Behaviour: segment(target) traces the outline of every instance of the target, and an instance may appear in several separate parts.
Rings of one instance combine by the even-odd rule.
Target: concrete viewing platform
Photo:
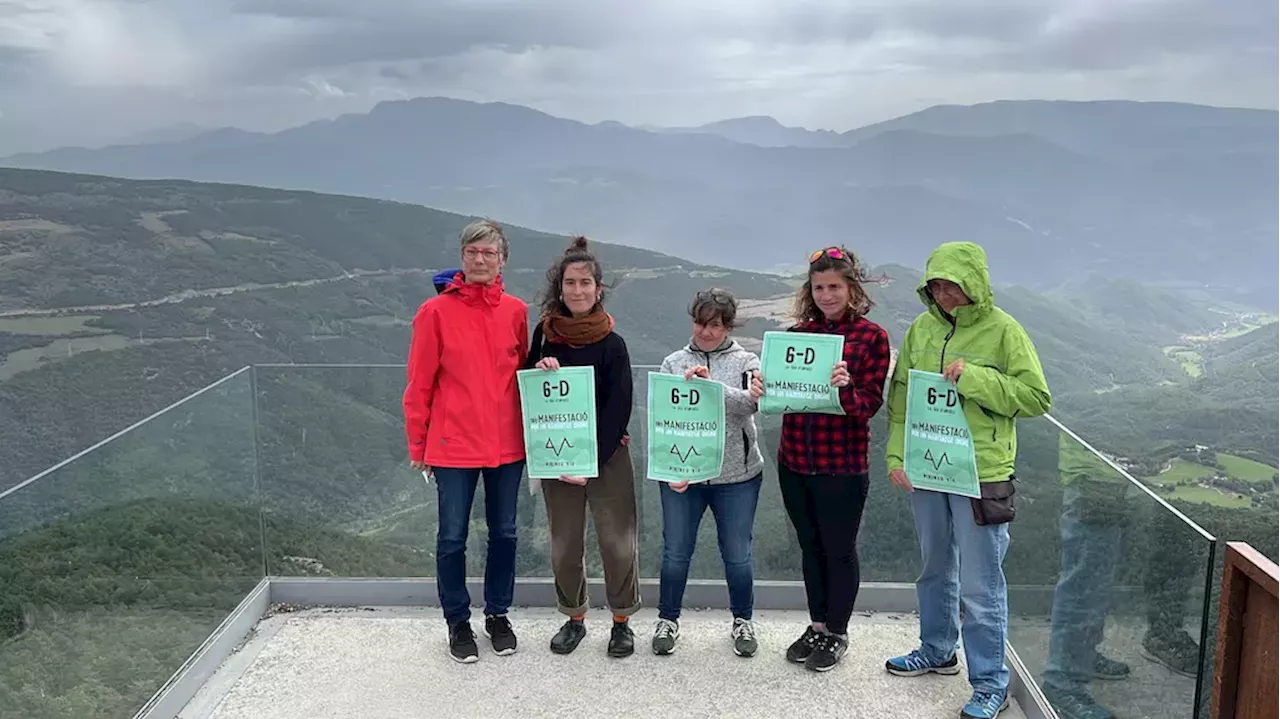
[[[587,617],[589,635],[571,656],[551,654],[547,643],[565,618],[550,608],[516,608],[510,614],[521,644],[517,654],[497,657],[482,634],[482,617],[472,618],[480,649],[480,662],[463,666],[451,660],[446,651],[446,628],[436,607],[368,607],[269,613],[205,683],[178,716],[183,719],[385,719],[499,717],[796,717],[801,716],[954,719],[971,693],[964,674],[903,679],[885,673],[884,658],[912,649],[918,640],[915,616],[901,613],[856,613],[850,628],[851,647],[839,667],[822,675],[787,662],[782,654],[808,622],[804,611],[758,610],[755,618],[761,651],[751,659],[732,653],[727,610],[687,611],[681,621],[681,636],[675,655],[656,657],[648,648],[657,611],[644,609],[632,620],[638,646],[635,656],[613,660],[604,653],[609,631],[608,612],[597,611]],[[1016,701],[1001,717],[1025,719]]]

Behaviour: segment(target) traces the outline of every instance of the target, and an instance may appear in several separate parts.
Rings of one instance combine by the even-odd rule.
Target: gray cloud
[[[363,111],[382,100],[432,94],[520,103],[588,121],[615,119],[634,123],[689,124],[743,114],[771,114],[790,124],[843,129],[940,102],[961,103],[1024,97],[1155,99],[1275,107],[1277,77],[1275,0],[871,0],[720,0],[698,3],[676,0],[623,4],[584,0],[362,0],[21,0],[0,5],[0,122],[21,122],[73,142],[182,121],[272,129],[345,112]]]

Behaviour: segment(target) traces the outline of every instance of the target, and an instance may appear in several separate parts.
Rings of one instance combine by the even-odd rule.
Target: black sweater
[[[628,426],[632,410],[633,390],[630,359],[626,344],[622,337],[612,332],[600,341],[580,348],[546,341],[539,321],[534,330],[526,367],[531,369],[542,357],[554,357],[564,367],[594,367],[597,417],[597,435],[600,465],[607,463],[628,433]]]

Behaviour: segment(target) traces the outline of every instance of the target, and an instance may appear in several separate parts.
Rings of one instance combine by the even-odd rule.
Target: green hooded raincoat
[[[955,360],[963,359],[966,366],[957,386],[974,443],[980,482],[1006,481],[1013,473],[1017,447],[1015,418],[1041,416],[1050,410],[1051,397],[1036,350],[1024,329],[1014,318],[995,306],[984,249],[970,242],[951,242],[940,245],[928,258],[926,272],[916,292],[928,310],[914,320],[902,341],[888,393],[889,421],[887,466],[890,471],[904,468],[904,438],[907,404],[908,372],[912,369],[940,373]],[[958,284],[973,303],[956,309],[954,325],[933,301],[926,284],[929,279],[944,279]]]

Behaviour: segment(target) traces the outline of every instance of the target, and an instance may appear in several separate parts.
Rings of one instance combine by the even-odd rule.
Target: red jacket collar
[[[457,294],[460,298],[469,303],[483,302],[492,306],[497,306],[505,293],[502,277],[499,275],[492,284],[486,285],[465,282],[463,272],[458,272],[441,294]]]

